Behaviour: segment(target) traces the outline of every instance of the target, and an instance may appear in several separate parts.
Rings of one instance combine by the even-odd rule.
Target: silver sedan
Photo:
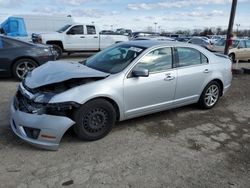
[[[54,150],[58,149],[60,141],[65,132],[72,126],[77,135],[81,139],[90,141],[99,139],[107,135],[111,130],[116,121],[120,121],[186,105],[194,103],[198,103],[201,108],[209,109],[215,106],[219,99],[230,87],[232,78],[231,61],[225,56],[211,53],[205,49],[195,45],[173,42],[151,41],[131,41],[118,44],[98,53],[92,57],[80,63],[64,62],[49,62],[37,68],[27,75],[26,79],[20,84],[11,106],[11,126],[16,135],[25,141],[40,148]]]

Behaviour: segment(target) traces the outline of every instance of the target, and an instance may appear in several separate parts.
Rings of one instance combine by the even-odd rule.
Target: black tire
[[[214,107],[216,105],[220,98],[222,90],[221,92],[221,89],[220,84],[216,81],[211,81],[205,88],[202,93],[198,102],[199,107],[203,109],[210,109]],[[216,96],[217,96],[217,97],[214,103],[212,103],[212,100],[210,105],[208,104],[209,98],[208,100],[209,96],[209,93],[208,95],[209,89],[213,88],[213,86],[218,89],[217,93],[218,92]],[[211,96],[213,100],[215,99],[215,96]]]
[[[234,63],[236,62],[235,58],[235,54],[233,53],[231,53],[228,55],[229,57],[233,64]]]
[[[59,45],[53,44],[53,47],[56,52],[56,60],[60,59],[63,53],[63,50]]]
[[[31,71],[35,68],[39,66],[38,65],[34,60],[25,58],[24,59],[20,59],[16,61],[12,67],[12,73],[14,77],[18,80],[23,80],[27,74],[29,70],[30,71]]]
[[[96,99],[90,101],[83,105],[78,109],[74,112],[74,119],[76,123],[74,126],[74,130],[76,134],[80,139],[88,141],[92,141],[100,139],[107,135],[110,131],[111,131],[116,119],[116,113],[114,108],[112,104],[107,101],[103,99]]]

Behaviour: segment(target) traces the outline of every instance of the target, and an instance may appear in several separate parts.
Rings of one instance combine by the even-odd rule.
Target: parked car
[[[231,68],[232,64],[228,56],[216,55],[201,47],[185,43],[147,40],[120,43],[104,50],[89,58],[82,64],[56,61],[44,64],[31,72],[20,85],[11,105],[11,127],[15,134],[25,141],[38,147],[53,150],[58,149],[61,138],[72,125],[75,132],[80,139],[91,141],[102,138],[110,132],[116,121],[120,121],[190,104],[197,103],[203,108],[208,109],[214,107],[221,97],[230,88],[232,76]]]
[[[221,39],[225,37],[218,35],[212,35],[210,39],[211,43],[212,44],[213,44],[220,40]]]
[[[134,39],[140,37],[147,37],[156,36],[160,36],[160,34],[159,33],[151,32],[140,31],[138,32],[133,32],[131,38],[132,39]]]
[[[116,33],[124,35],[131,37],[132,35],[132,31],[133,30],[129,29],[120,28],[116,30]]]
[[[209,40],[204,37],[193,37],[187,42],[189,43],[198,45],[204,48],[209,50],[210,49],[210,45],[211,45],[209,41]]]
[[[138,37],[131,40],[151,40],[166,41],[175,41],[175,39],[169,37],[157,36],[151,36],[147,37]]]
[[[228,54],[230,58],[233,62],[237,60],[249,60],[250,58],[250,40],[248,39],[233,39],[232,41],[232,45],[230,49]],[[223,53],[225,48],[226,39],[224,38],[223,38],[218,41],[218,42],[211,46],[210,50],[214,52],[218,52]]]
[[[225,48],[226,40],[226,38],[221,38],[221,39],[217,41],[217,42],[212,45],[210,45],[209,50],[211,50],[213,52],[218,52],[223,53]],[[237,39],[233,39],[232,42],[232,48],[236,48],[238,46],[239,42],[239,40]]]
[[[98,33],[100,34],[105,34],[103,35],[107,34],[105,35],[112,34],[118,34],[111,30],[103,30]]]
[[[48,61],[55,60],[55,53],[52,46],[44,45],[37,45],[35,44],[22,41],[12,38],[6,36],[0,35],[0,76],[3,77],[9,77],[13,76],[18,79],[20,80],[24,78],[27,73],[27,72],[32,70],[38,66]]]
[[[175,39],[178,41],[181,42],[187,42],[192,38],[190,37],[179,37]]]
[[[250,39],[240,39],[238,45],[234,48],[229,49],[229,53],[228,54],[230,55],[228,55],[230,59],[234,62],[237,60],[250,60]]]
[[[100,35],[99,32],[98,28],[94,25],[72,24],[74,25],[67,25],[57,31],[58,32],[51,33],[33,34],[32,38],[33,42],[37,43],[41,43],[53,45],[55,49],[57,52],[57,58],[58,60],[61,56],[63,52],[69,52],[67,53],[74,52],[95,51],[99,51],[103,49],[116,43],[129,40],[127,36],[120,35],[114,34],[116,35],[107,34],[109,35],[103,35],[105,34]]]

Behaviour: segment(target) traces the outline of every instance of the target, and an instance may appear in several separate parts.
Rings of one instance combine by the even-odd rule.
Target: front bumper
[[[34,146],[45,149],[52,150],[57,150],[61,139],[64,134],[75,122],[70,119],[71,118],[60,116],[56,116],[43,114],[43,115],[32,114],[20,111],[14,107],[14,100],[11,106],[11,117],[10,119],[11,127],[14,133],[23,140],[28,143]],[[30,137],[25,130],[28,129],[26,128],[31,129],[39,130],[39,134],[36,139]]]

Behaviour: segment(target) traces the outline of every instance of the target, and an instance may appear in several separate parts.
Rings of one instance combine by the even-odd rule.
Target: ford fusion
[[[49,62],[33,70],[20,84],[11,106],[11,127],[15,134],[25,141],[35,146],[46,149],[57,150],[61,139],[66,131],[72,126],[77,136],[82,140],[93,141],[104,137],[110,132],[116,121],[120,121],[161,111],[194,103],[205,109],[213,108],[221,97],[230,87],[232,78],[231,67],[231,62],[226,56],[214,54],[203,48],[195,45],[175,42],[167,42],[144,40],[146,41],[131,41],[117,44],[103,51],[80,63],[66,62]]]

